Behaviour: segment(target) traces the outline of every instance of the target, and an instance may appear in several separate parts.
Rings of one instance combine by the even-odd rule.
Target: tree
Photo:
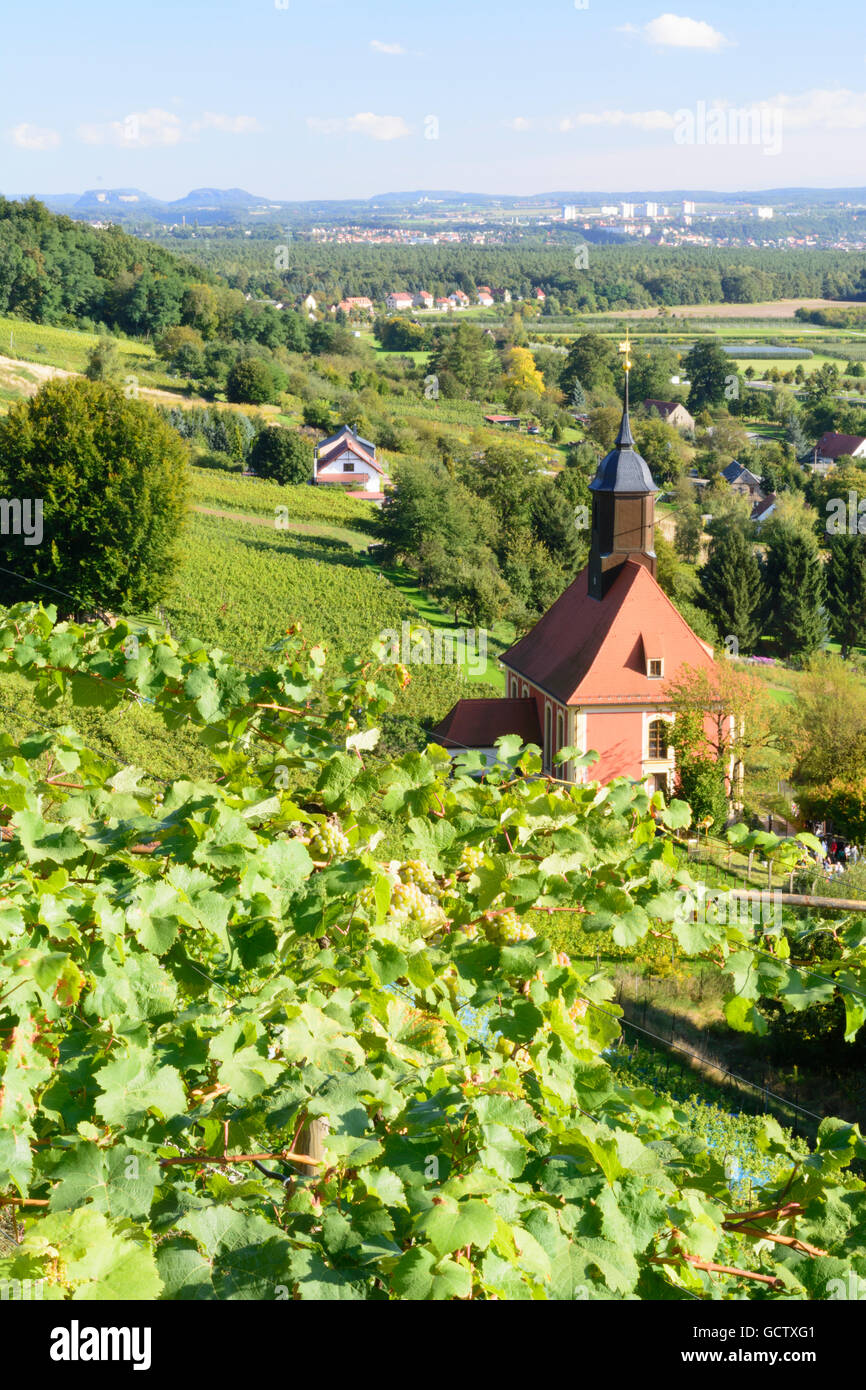
[[[442,378],[445,373],[460,384],[463,394],[476,401],[483,400],[493,379],[497,364],[490,341],[480,327],[470,322],[461,322],[452,330],[442,330],[439,344],[431,356],[430,371],[440,377],[440,392],[442,388]]]
[[[279,396],[273,372],[269,364],[260,358],[249,357],[239,359],[229,370],[226,382],[226,394],[230,402],[238,403],[263,404],[276,402]]]
[[[824,588],[822,568],[817,545],[813,537],[786,527],[776,527],[770,537],[766,557],[766,626],[785,656],[809,656],[826,640],[826,617],[823,610]]]
[[[575,524],[575,513],[561,490],[556,488],[553,481],[545,478],[539,481],[532,495],[532,528],[535,536],[571,576],[575,573],[579,564],[586,556],[586,533],[579,530]]]
[[[689,394],[689,408],[693,414],[707,406],[721,404],[725,399],[725,392],[729,377],[734,373],[731,360],[716,342],[698,340],[685,358],[684,371],[691,384]]]
[[[798,683],[797,701],[786,708],[788,737],[794,759],[794,777],[798,785],[824,787],[839,775],[858,777],[866,776],[866,687],[861,674],[835,654],[817,652],[807,663]]]
[[[664,346],[653,347],[651,351],[644,349],[640,343],[634,343],[631,354],[630,395],[632,402],[640,403],[647,399],[671,400],[672,387],[671,378],[679,373],[680,367],[679,356],[674,350]]]
[[[617,361],[616,349],[608,339],[597,333],[588,333],[577,337],[570,347],[560,382],[562,390],[570,397],[578,381],[584,391],[613,391]]]
[[[507,354],[505,380],[508,399],[512,401],[516,394],[530,392],[540,396],[544,390],[544,382],[542,374],[537,367],[531,351],[527,348],[512,347]]]
[[[728,799],[723,766],[711,757],[701,757],[694,752],[694,741],[699,738],[700,715],[684,715],[677,718],[671,730],[670,740],[675,752],[675,794],[690,806],[692,825],[708,822],[717,835],[723,830],[728,816]]]
[[[94,382],[109,381],[115,379],[120,370],[120,360],[115,340],[107,336],[101,336],[94,347],[89,352],[84,374],[87,379]]]
[[[298,484],[310,481],[313,471],[313,450],[308,440],[297,432],[276,426],[263,428],[257,436],[250,454],[250,464],[253,472],[262,477],[269,478],[281,484]]]
[[[835,640],[841,644],[843,657],[847,657],[852,646],[866,646],[866,535],[846,531],[830,538],[829,556],[825,571],[828,610],[831,632]]]
[[[699,574],[705,602],[719,631],[736,638],[739,651],[746,655],[754,650],[760,634],[760,620],[764,599],[761,572],[752,542],[741,527],[731,524],[712,537],[708,550],[707,561]]]
[[[633,431],[638,451],[644,458],[655,481],[662,485],[673,483],[685,470],[689,460],[690,452],[678,430],[657,417],[634,420]]]
[[[121,389],[107,383],[73,379],[47,382],[33,399],[14,405],[0,427],[0,456],[7,495],[42,500],[42,543],[15,547],[14,576],[0,572],[0,600],[10,602],[26,596],[54,603],[65,613],[94,609],[122,611],[152,610],[174,568],[177,543],[186,509],[188,452],[180,437],[150,405],[125,398]]]
[[[585,413],[587,406],[587,398],[586,393],[579,379],[574,377],[571,387],[571,407],[577,413]]]
[[[703,520],[701,511],[695,500],[679,505],[675,519],[675,545],[677,553],[682,560],[688,563],[694,563],[699,559],[703,530]]]

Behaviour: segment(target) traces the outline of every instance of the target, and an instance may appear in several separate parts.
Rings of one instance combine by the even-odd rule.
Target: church
[[[613,449],[600,463],[590,487],[592,494],[591,545],[588,564],[528,633],[500,657],[506,676],[505,698],[460,700],[433,731],[433,736],[455,756],[469,747],[494,757],[496,740],[508,733],[542,748],[544,769],[567,781],[606,781],[625,775],[669,796],[673,790],[674,752],[668,741],[673,716],[664,689],[685,668],[714,668],[713,648],[696,635],[657,583],[654,544],[655,485],[645,461],[637,451],[628,418],[628,342],[620,346],[625,355],[626,389],[622,421]],[[555,756],[564,747],[597,752],[600,760],[587,770],[554,762]]]

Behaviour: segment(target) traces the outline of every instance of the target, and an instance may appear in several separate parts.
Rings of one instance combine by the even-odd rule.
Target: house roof
[[[851,454],[866,441],[866,437],[826,432],[821,437],[817,443],[817,451],[820,456],[835,458]]]
[[[637,452],[631,431],[627,407],[623,412],[620,429],[614,447],[600,463],[593,481],[589,484],[590,490],[598,492],[631,493],[655,493],[657,490],[645,461]]]
[[[686,410],[681,401],[671,400],[645,399],[642,406],[646,409],[654,408],[663,416],[671,413],[678,407]]]
[[[381,474],[384,470],[375,459],[375,445],[355,434],[350,427],[343,427],[340,431],[320,442],[318,448],[317,461],[320,466],[327,466],[329,458],[337,453],[338,449],[346,448]]]
[[[492,414],[483,416],[485,421],[494,423],[515,422],[519,422],[520,416],[501,414]]]
[[[760,487],[761,479],[738,461],[734,460],[720,473],[730,485],[741,480],[749,486]]]
[[[541,734],[535,698],[520,699],[494,697],[460,700],[431,732],[446,746],[492,747],[498,738],[508,734],[518,734],[524,743],[541,743]]]
[[[407,292],[391,292],[388,296],[388,298],[399,300],[407,300],[411,302],[413,295]]]
[[[755,504],[750,515],[750,519],[754,521],[761,521],[772,511],[776,504],[777,498],[776,494],[772,492]]]
[[[584,569],[528,634],[501,656],[503,664],[561,702],[570,705],[641,703],[665,704],[663,684],[647,677],[642,634],[649,634],[650,656],[664,655],[666,679],[672,679],[685,663],[697,668],[712,666],[712,648],[695,635],[646,567],[634,561],[625,561],[604,596],[598,601],[588,594],[588,568]]]

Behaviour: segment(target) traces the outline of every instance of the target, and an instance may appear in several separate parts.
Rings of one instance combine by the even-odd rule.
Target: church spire
[[[593,494],[591,545],[589,563],[588,592],[591,597],[601,600],[627,559],[642,564],[656,577],[656,559],[654,548],[654,495],[657,490],[646,462],[637,451],[631,429],[629,415],[629,374],[631,367],[631,345],[628,333],[618,349],[624,358],[625,383],[623,415],[613,449],[600,463],[595,477],[589,486]]]

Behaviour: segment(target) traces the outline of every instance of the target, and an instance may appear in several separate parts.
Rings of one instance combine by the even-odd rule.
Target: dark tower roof
[[[589,485],[590,489],[597,492],[640,494],[648,494],[657,492],[647,464],[637,451],[631,431],[627,404],[624,409],[620,429],[613,449],[600,463],[594,479]]]

